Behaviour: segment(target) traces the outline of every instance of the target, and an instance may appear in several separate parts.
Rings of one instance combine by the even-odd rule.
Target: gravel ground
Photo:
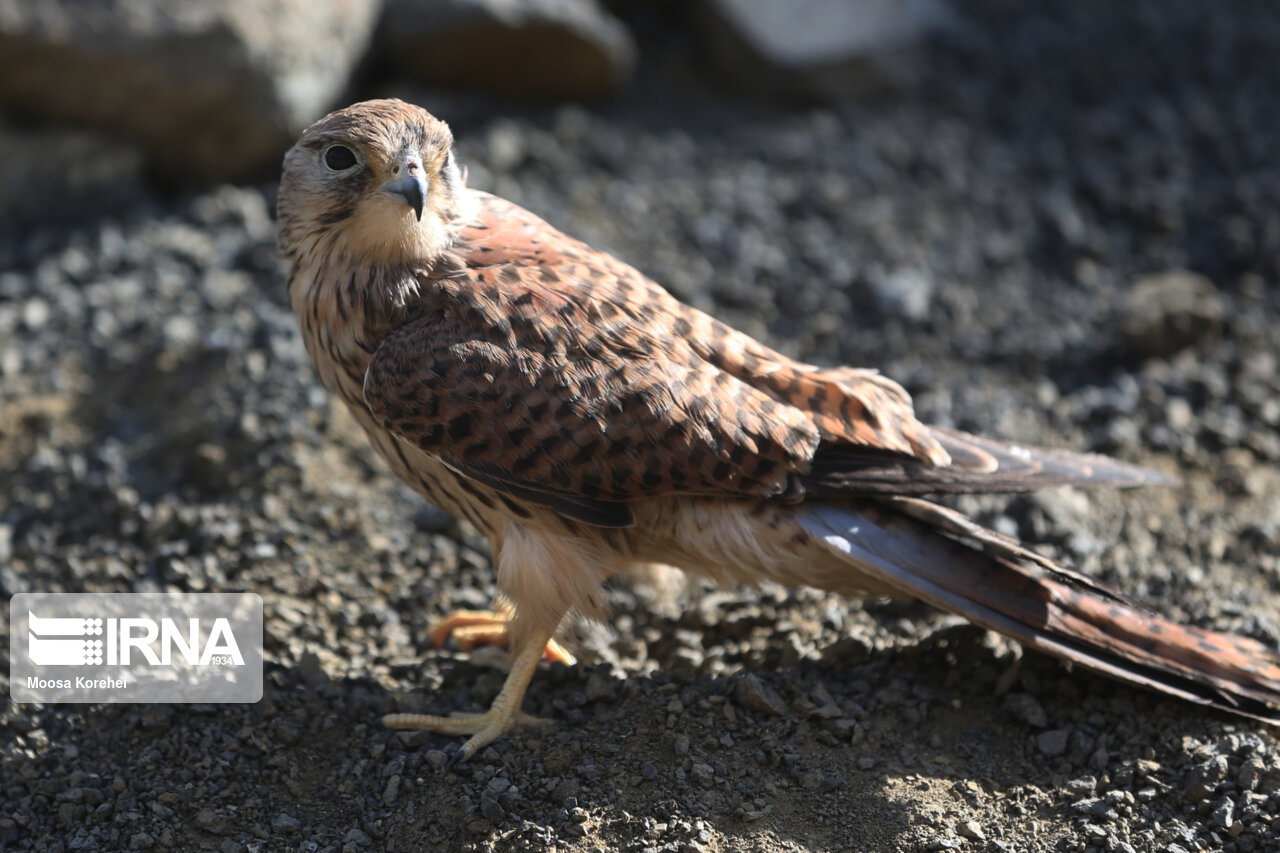
[[[317,386],[286,303],[271,219],[273,187],[223,189],[190,199],[140,201],[121,216],[61,230],[0,236],[0,591],[254,590],[266,600],[267,696],[254,706],[4,706],[0,711],[0,849],[687,851],[1263,851],[1280,849],[1280,740],[1274,730],[1071,671],[915,603],[853,602],[808,591],[701,590],[658,576],[616,585],[612,629],[578,629],[582,665],[539,673],[525,703],[555,725],[504,739],[452,773],[441,773],[455,739],[384,731],[376,720],[387,711],[483,709],[502,681],[491,654],[427,649],[424,626],[450,608],[487,604],[494,585],[485,544],[470,530],[429,509],[385,472],[351,422]],[[1275,109],[1280,22],[1267,3],[990,3],[964,3],[962,19],[911,96],[785,112],[703,91],[680,45],[649,57],[636,98],[616,107],[495,113],[418,93],[454,124],[474,184],[500,192],[631,261],[684,297],[786,350],[815,360],[878,366],[910,388],[928,419],[1023,440],[1105,451],[1181,475],[1183,486],[1117,495],[1073,492],[960,502],[989,525],[1026,536],[1176,617],[1280,644],[1280,379],[1280,111]]]

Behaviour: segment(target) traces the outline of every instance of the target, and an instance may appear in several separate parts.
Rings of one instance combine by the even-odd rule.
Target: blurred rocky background
[[[0,180],[0,216],[25,223],[107,210],[136,192],[142,181],[183,188],[269,178],[296,134],[325,112],[381,88],[517,97],[538,101],[626,102],[639,56],[633,25],[654,37],[654,63],[669,60],[677,43],[699,72],[732,83],[745,93],[790,98],[833,99],[903,81],[924,38],[949,19],[943,0],[796,0],[784,4],[746,0],[368,0],[216,0],[0,0]]]
[[[384,712],[483,710],[502,681],[489,656],[428,647],[426,623],[453,608],[488,605],[494,586],[485,542],[429,508],[385,472],[345,413],[318,388],[285,299],[272,219],[279,160],[299,130],[328,109],[367,97],[404,96],[451,122],[472,185],[500,193],[640,268],[680,296],[791,353],[820,362],[874,365],[909,387],[925,419],[1025,441],[1107,452],[1181,476],[1181,486],[1119,494],[1071,492],[959,501],[960,507],[1179,618],[1280,644],[1280,109],[1280,16],[1262,0],[310,0],[0,0],[0,591],[255,590],[265,598],[268,666],[265,700],[252,706],[0,706],[0,850],[611,851],[1271,851],[1280,849],[1280,742],[1272,729],[1085,676],[909,602],[855,602],[802,590],[689,590],[660,579],[612,584],[613,629],[579,628],[580,666],[539,672],[524,706],[555,724],[506,739],[444,775],[456,739],[386,732],[376,722]]]

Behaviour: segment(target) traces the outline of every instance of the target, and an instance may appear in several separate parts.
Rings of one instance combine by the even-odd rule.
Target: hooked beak
[[[414,210],[417,220],[421,221],[427,189],[427,182],[420,169],[411,172],[406,169],[400,176],[384,184],[381,188],[382,192],[410,207]]]

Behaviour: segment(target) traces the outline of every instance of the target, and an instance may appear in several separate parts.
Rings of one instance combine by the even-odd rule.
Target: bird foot
[[[508,732],[524,730],[551,722],[518,710],[512,712],[495,706],[485,713],[442,716],[419,714],[393,714],[383,717],[383,724],[390,728],[400,730],[423,730],[446,735],[467,735],[471,736],[450,760],[446,769],[467,760],[482,748]]]
[[[430,641],[434,648],[441,648],[451,639],[461,651],[469,651],[477,645],[509,646],[510,640],[508,625],[511,615],[510,609],[499,605],[499,610],[461,610],[453,612],[429,628]],[[557,662],[567,665],[576,664],[576,658],[553,638],[547,642],[542,657],[548,662]]]

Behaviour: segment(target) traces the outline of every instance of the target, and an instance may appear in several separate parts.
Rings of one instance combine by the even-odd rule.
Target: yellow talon
[[[428,632],[432,646],[437,649],[443,647],[450,638],[461,651],[469,651],[478,645],[508,646],[510,639],[508,625],[512,614],[510,608],[502,604],[497,604],[498,610],[463,610],[455,611],[429,627]],[[557,662],[567,665],[574,665],[577,658],[553,638],[548,640],[541,657],[548,662]]]
[[[471,735],[468,740],[450,762],[449,766],[467,760],[479,750],[507,732],[529,728],[547,722],[522,712],[519,707],[534,671],[545,650],[534,642],[516,652],[511,670],[502,689],[487,712],[446,717],[421,714],[391,714],[383,718],[384,725],[394,729],[424,730],[447,735]]]

